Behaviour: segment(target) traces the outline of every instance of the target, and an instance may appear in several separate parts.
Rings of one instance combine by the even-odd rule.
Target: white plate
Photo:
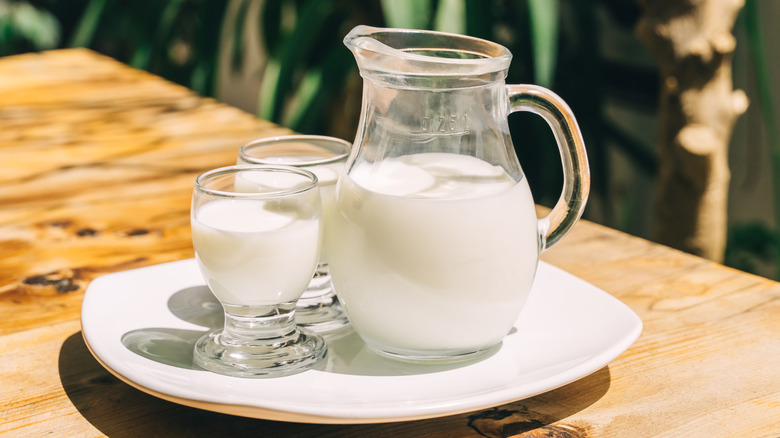
[[[638,337],[642,329],[641,321],[634,312],[609,294],[557,268],[541,262],[530,298],[514,328],[494,354],[479,361],[446,366],[413,365],[382,358],[369,351],[352,331],[327,338],[329,352],[327,362],[317,369],[282,378],[252,379],[228,377],[192,368],[192,345],[208,328],[220,326],[222,320],[221,307],[204,285],[194,260],[185,260],[101,276],[88,285],[82,308],[82,325],[84,338],[93,355],[112,373],[134,387],[161,398],[185,405],[237,415],[274,420],[319,423],[372,423],[429,418],[477,410],[516,401],[559,387],[595,372],[626,350]]]

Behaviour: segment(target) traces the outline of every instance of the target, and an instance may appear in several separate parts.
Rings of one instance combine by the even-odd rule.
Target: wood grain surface
[[[330,426],[273,422],[219,414],[173,404],[136,390],[109,374],[89,353],[80,333],[79,312],[85,286],[101,274],[192,257],[188,209],[194,177],[203,170],[234,163],[238,147],[251,139],[283,134],[289,131],[228,106],[86,50],[67,50],[0,58],[0,436],[135,437],[146,436],[381,437],[540,437],[779,437],[780,428],[780,284],[731,269],[582,220],[562,242],[544,254],[543,258],[618,297],[644,320],[644,333],[628,351],[594,374],[553,391],[488,410],[428,420],[374,425]]]
[[[0,61],[0,226],[0,295],[0,314],[0,335],[78,318],[84,287],[97,275],[140,266],[193,257],[189,226],[190,201],[194,177],[204,170],[235,163],[239,146],[252,139],[277,135],[289,132],[234,108],[198,96],[188,90],[87,51],[77,50],[9,57]]]

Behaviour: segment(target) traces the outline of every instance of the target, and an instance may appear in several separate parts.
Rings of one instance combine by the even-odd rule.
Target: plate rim
[[[551,264],[540,261],[539,264],[553,269],[556,275],[565,275],[592,288],[594,292],[599,292],[607,299],[614,301],[631,321],[631,329],[617,341],[600,350],[585,362],[543,378],[539,382],[553,380],[552,384],[536,385],[532,391],[526,391],[521,395],[511,396],[512,391],[517,393],[517,386],[499,388],[491,392],[493,396],[481,402],[471,401],[453,409],[438,409],[434,408],[422,409],[419,414],[403,415],[371,415],[371,411],[361,414],[347,416],[297,411],[286,409],[275,409],[265,406],[251,405],[243,403],[229,403],[185,397],[169,393],[149,387],[115,369],[107,363],[90,343],[84,321],[88,293],[94,282],[98,285],[114,276],[131,275],[135,271],[162,268],[167,265],[194,263],[192,258],[141,267],[102,275],[94,279],[86,289],[80,318],[82,337],[89,351],[102,367],[122,381],[143,392],[161,399],[186,406],[221,413],[245,417],[288,422],[322,424],[369,424],[420,420],[455,415],[482,410],[532,397],[564,386],[586,377],[605,367],[629,348],[642,333],[643,323],[636,313],[624,303],[609,293]],[[560,379],[563,375],[571,373],[577,367],[580,371],[566,378]]]

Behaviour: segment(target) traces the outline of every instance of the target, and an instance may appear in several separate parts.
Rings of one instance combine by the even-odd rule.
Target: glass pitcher
[[[581,216],[589,191],[589,172],[583,140],[574,117],[567,105],[551,91],[534,85],[505,85],[505,79],[512,55],[505,47],[482,39],[438,32],[357,26],[345,37],[344,43],[353,53],[364,81],[362,111],[354,145],[338,183],[335,218],[326,230],[335,245],[330,264],[333,283],[354,329],[372,350],[386,356],[415,361],[453,361],[487,353],[498,347],[517,320],[532,285],[540,253],[563,237]],[[564,172],[563,194],[548,216],[538,220],[530,189],[514,151],[507,120],[508,113],[527,110],[542,116],[550,125],[560,150]]]

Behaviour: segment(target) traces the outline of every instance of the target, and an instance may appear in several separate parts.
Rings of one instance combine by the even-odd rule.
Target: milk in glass
[[[322,220],[326,224],[331,216],[335,195],[336,184],[340,173],[344,166],[342,161],[312,165],[302,167],[317,175],[322,207]],[[245,175],[239,174],[236,181],[236,190],[249,192],[255,190],[257,186],[268,185],[268,179],[265,175],[261,177],[255,176],[252,172]],[[301,163],[309,163],[323,160],[323,156],[305,156],[295,155],[263,158],[263,162],[295,166]],[[328,263],[328,257],[329,239],[324,235],[320,252],[319,263]],[[277,186],[281,187],[287,182],[278,180]],[[322,154],[329,153],[325,149]],[[256,178],[262,178],[262,181],[256,180]],[[284,174],[279,177],[284,179]]]
[[[330,263],[333,281],[352,324],[368,344],[382,351],[414,355],[415,351],[441,351],[486,348],[499,342],[511,328],[519,315],[533,280],[538,260],[539,234],[531,193],[524,177],[518,183],[500,167],[470,156],[445,153],[421,153],[359,164],[343,178],[332,219],[327,226],[330,240],[338,242],[338,250],[331,253]]]
[[[279,202],[244,199],[214,200],[200,206],[193,213],[192,232],[197,261],[205,280],[213,292],[222,303],[239,306],[250,306],[274,304],[296,300],[306,288],[317,264],[320,224],[316,219],[303,219],[296,209]],[[300,176],[280,174],[281,178],[292,176],[300,180]]]
[[[336,184],[340,173],[344,166],[344,162],[336,162],[304,167],[313,173],[317,176],[321,199],[322,207],[322,218],[324,224],[331,220],[333,206],[335,197]],[[319,263],[328,263],[329,247],[332,245],[327,237],[323,236],[322,246],[320,250],[320,254]],[[316,157],[294,157],[306,161],[312,161],[323,158]]]

